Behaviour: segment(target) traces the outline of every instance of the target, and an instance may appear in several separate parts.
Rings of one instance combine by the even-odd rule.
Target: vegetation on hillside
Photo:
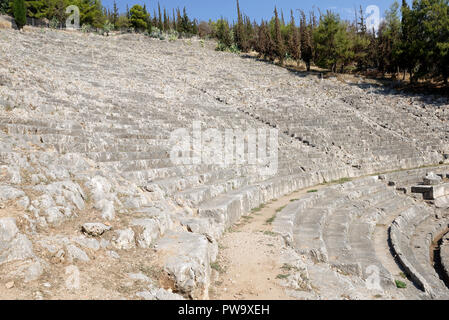
[[[120,13],[115,0],[112,9],[103,7],[100,0],[27,0],[26,5],[26,14],[28,18],[46,19],[56,26],[63,26],[66,17],[65,8],[73,4],[80,8],[80,22],[84,30],[96,30],[107,34],[113,30],[144,32],[151,36],[164,39],[167,35],[170,41],[180,37],[198,36],[202,38],[214,38],[218,40],[217,50],[236,52],[255,52],[262,58],[282,64],[287,60],[294,61],[299,65],[303,61],[308,71],[312,64],[336,72],[376,70],[382,74],[388,73],[395,77],[409,78],[413,84],[421,79],[432,79],[442,81],[447,84],[449,76],[449,0],[414,0],[411,6],[404,0],[399,4],[396,0],[386,12],[378,30],[368,30],[362,7],[353,21],[345,21],[332,11],[320,12],[318,18],[313,11],[307,15],[304,11],[291,12],[289,21],[284,21],[284,13],[275,7],[271,19],[258,22],[252,20],[242,12],[238,0],[236,2],[237,20],[231,23],[223,18],[213,21],[198,21],[189,17],[185,8],[168,10],[158,4],[151,15],[146,6],[134,5],[124,13]],[[24,0],[0,0],[0,10],[15,16],[14,4]]]

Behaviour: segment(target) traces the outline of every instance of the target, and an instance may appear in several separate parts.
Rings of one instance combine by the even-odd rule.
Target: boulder
[[[194,299],[207,299],[211,272],[210,263],[215,261],[218,249],[216,243],[210,243],[206,236],[198,234],[186,232],[178,232],[170,231],[164,237],[160,239],[156,245],[156,250],[165,257],[164,268],[168,275],[173,280],[176,290]]]
[[[2,218],[0,221],[0,265],[7,262],[18,260],[23,260],[35,257],[31,241],[24,235],[20,233],[16,225],[15,219],[11,218]]]
[[[82,232],[83,232],[91,236],[96,237],[100,236],[105,232],[111,229],[112,228],[101,223],[85,223],[81,228]]]

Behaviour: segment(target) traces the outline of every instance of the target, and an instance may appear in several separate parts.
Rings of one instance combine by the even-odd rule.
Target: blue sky
[[[307,12],[317,8],[323,11],[330,9],[339,14],[343,19],[354,19],[354,8],[358,9],[360,5],[365,8],[371,5],[379,6],[382,17],[386,9],[392,4],[394,0],[302,0],[240,0],[240,6],[243,12],[258,22],[262,18],[266,19],[272,16],[274,5],[283,10],[286,21],[290,15],[290,9],[303,9]],[[201,20],[216,19],[222,16],[232,21],[236,18],[236,4],[235,0],[223,0],[219,1],[213,0],[160,0],[161,7],[166,7],[170,13],[172,8],[180,7],[181,9],[185,6],[190,17]],[[153,14],[153,8],[157,8],[157,0],[116,0],[120,10],[124,12],[128,3],[129,7],[135,4],[141,4],[146,3],[147,8],[151,7],[150,13]],[[112,9],[113,0],[102,0],[103,5]]]

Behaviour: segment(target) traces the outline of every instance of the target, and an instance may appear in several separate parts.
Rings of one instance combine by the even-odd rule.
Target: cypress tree
[[[166,9],[164,6],[164,13],[163,15],[164,19],[163,23],[164,29],[164,31],[168,31],[170,28],[169,23],[169,19],[167,15]]]
[[[239,50],[244,51],[244,52],[248,50],[248,47],[245,35],[244,25],[243,22],[243,18],[240,9],[239,5],[239,1],[238,0],[236,1],[237,7],[237,25],[235,26],[234,39],[236,44],[239,49]]]
[[[186,10],[185,6],[183,9],[182,24],[182,28],[185,33],[191,34],[192,32],[191,24],[186,11]]]
[[[198,23],[196,19],[194,19],[192,25],[192,33],[193,35],[197,35],[199,30],[198,27]]]
[[[296,60],[299,67],[299,65],[301,56],[300,41],[300,35],[296,25],[292,9],[291,12],[291,19],[289,27],[289,39],[288,43],[289,47],[289,52],[294,60]]]
[[[177,16],[176,20],[177,30],[179,34],[183,33],[183,30],[182,19],[179,7],[177,9]]]
[[[269,34],[269,32],[267,32],[267,28],[265,22],[262,20],[260,25],[257,31],[257,40],[255,46],[255,48],[261,58],[266,58],[267,56],[267,47],[268,43],[267,34]]]
[[[274,41],[275,45],[274,52],[277,57],[278,58],[281,65],[282,65],[284,60],[285,54],[285,48],[283,38],[281,32],[280,20],[279,19],[277,8],[275,7],[274,13],[275,15],[275,37]]]
[[[23,0],[14,0],[13,5],[13,12],[15,21],[18,28],[20,31],[26,24],[26,8],[25,1]]]
[[[159,30],[163,31],[163,24],[162,19],[161,10],[159,2],[158,3],[158,26]]]
[[[310,71],[311,61],[313,57],[312,43],[312,39],[311,28],[308,26],[306,17],[305,12],[301,10],[300,26],[301,54],[302,59],[305,63],[306,65],[307,71]]]
[[[115,28],[116,27],[119,14],[117,4],[115,0],[114,0],[113,4],[112,21],[113,24]]]

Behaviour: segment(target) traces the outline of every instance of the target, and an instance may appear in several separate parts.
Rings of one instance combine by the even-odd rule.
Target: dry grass
[[[0,20],[0,29],[12,29],[12,23],[8,21],[1,19]]]

